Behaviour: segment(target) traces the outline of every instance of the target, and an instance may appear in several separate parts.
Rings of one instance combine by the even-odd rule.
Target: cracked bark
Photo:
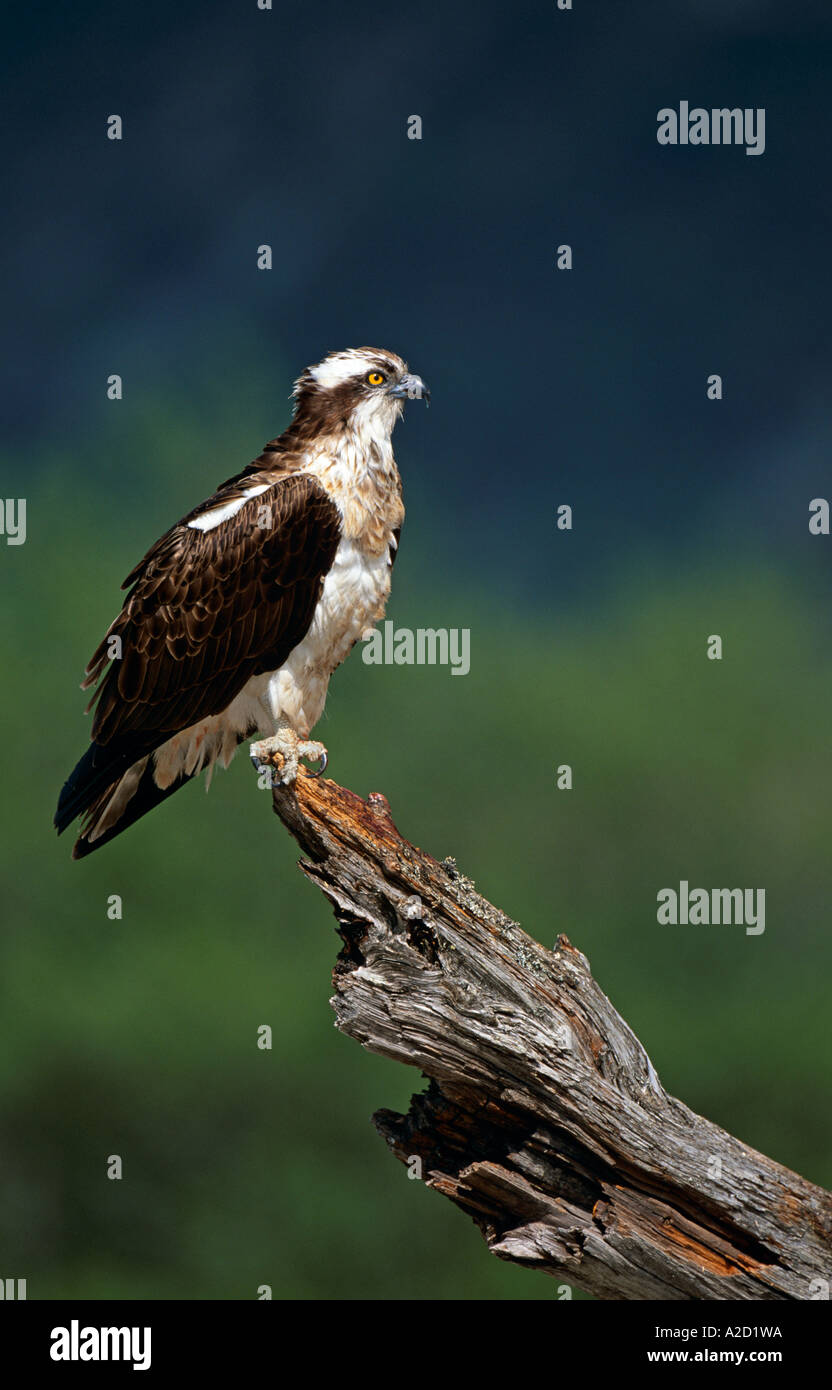
[[[594,981],[586,958],[561,934],[550,952],[479,895],[451,858],[440,863],[399,836],[383,795],[360,796],[302,770],[294,787],[273,790],[274,809],[307,856],[300,868],[331,902],[344,944],[333,971],[337,1028],[372,1051],[417,1068],[430,1080],[426,1092],[414,1097],[407,1116],[379,1110],[373,1122],[402,1163],[419,1158],[423,1180],[473,1217],[493,1254],[610,1300],[803,1300],[827,1297],[832,1263],[832,1197],[740,1141],[666,1094],[642,1045]]]

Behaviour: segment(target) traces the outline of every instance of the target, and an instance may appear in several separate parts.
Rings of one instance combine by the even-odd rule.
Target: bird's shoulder
[[[257,554],[261,559],[297,551],[302,541],[318,555],[325,556],[337,543],[341,523],[337,507],[317,478],[301,469],[298,459],[277,455],[275,463],[269,465],[265,451],[256,461],[226,480],[157,539],[122,582],[122,589],[131,589],[147,577],[156,577],[160,571],[211,565],[222,555],[225,567]]]

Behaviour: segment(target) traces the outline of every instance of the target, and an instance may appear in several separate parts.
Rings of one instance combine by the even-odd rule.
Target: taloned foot
[[[274,735],[251,744],[249,750],[252,763],[259,774],[269,772],[269,780],[263,784],[269,786],[293,783],[296,778],[298,767],[298,737],[291,729],[283,728]]]
[[[300,740],[295,732],[287,727],[283,727],[274,735],[251,744],[249,750],[252,763],[259,774],[270,773],[270,779],[267,785],[289,785],[296,780],[300,758],[319,763],[318,768],[310,774],[316,777],[321,775],[327,766],[327,751],[324,745],[318,741]]]

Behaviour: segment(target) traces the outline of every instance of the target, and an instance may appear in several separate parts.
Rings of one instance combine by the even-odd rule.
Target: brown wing
[[[338,510],[315,478],[299,473],[247,473],[243,481],[233,480],[161,538],[124,582],[132,586],[122,609],[89,663],[84,687],[101,681],[89,707],[96,706],[92,737],[98,746],[138,734],[144,748],[225,709],[251,676],[280,667],[308,629],[341,535]],[[247,499],[235,514],[206,532],[187,525],[196,517],[236,499],[257,482],[268,483],[268,491]],[[108,662],[113,637],[121,639],[121,658]]]

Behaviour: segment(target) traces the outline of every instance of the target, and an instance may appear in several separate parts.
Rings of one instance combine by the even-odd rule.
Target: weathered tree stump
[[[562,934],[551,952],[478,894],[449,858],[440,863],[399,836],[383,795],[360,796],[302,771],[294,787],[274,789],[274,809],[307,856],[300,867],[332,903],[344,945],[334,969],[336,1026],[370,1050],[419,1069],[431,1083],[405,1116],[384,1110],[373,1116],[376,1126],[400,1161],[419,1161],[425,1183],[448,1197],[475,1219],[492,1253],[610,1300],[805,1300],[828,1297],[832,1251],[832,1197],[736,1139],[665,1092],[642,1045],[594,981],[586,959]]]

